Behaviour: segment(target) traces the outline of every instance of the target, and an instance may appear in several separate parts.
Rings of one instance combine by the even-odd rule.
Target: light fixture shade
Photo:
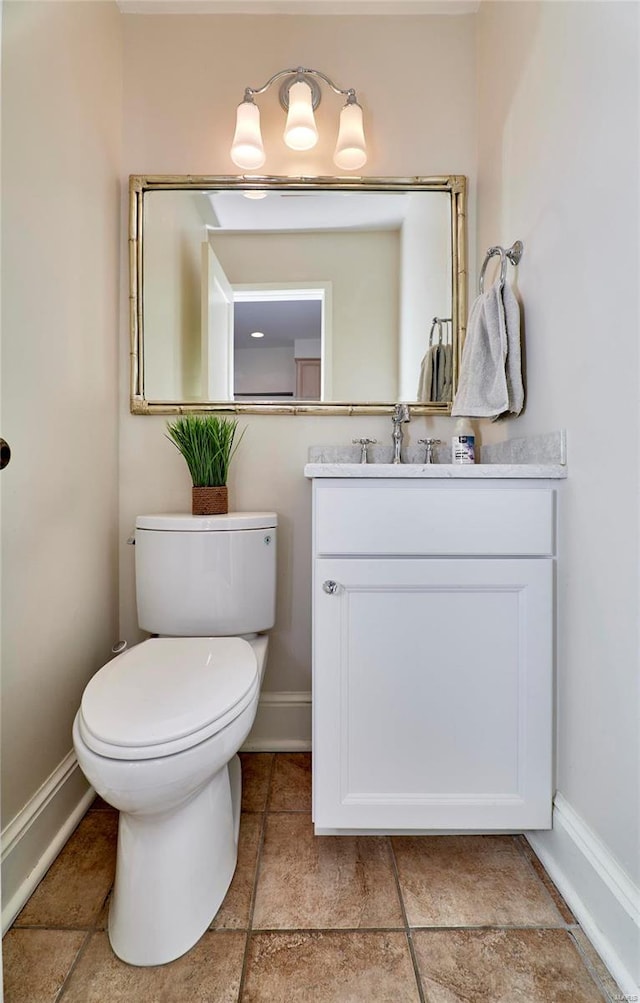
[[[257,105],[251,101],[243,101],[237,108],[236,128],[231,148],[231,159],[240,168],[254,170],[262,166],[266,158],[260,128],[260,114]]]
[[[364,134],[362,109],[356,102],[346,103],[341,112],[338,137],[334,157],[334,163],[340,168],[346,170],[355,170],[363,166],[367,160],[366,146]]]
[[[304,151],[312,149],[316,145],[318,138],[318,133],[313,112],[311,87],[303,81],[297,81],[291,85],[288,92],[289,104],[287,119],[284,134],[285,143],[291,149],[298,151]]]

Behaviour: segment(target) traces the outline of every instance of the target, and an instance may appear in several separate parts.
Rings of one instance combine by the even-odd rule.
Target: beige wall
[[[330,394],[327,399],[352,401],[393,399],[397,389],[399,239],[398,231],[385,231],[278,234],[229,235],[221,234],[212,237],[211,242],[230,282],[234,285],[246,283],[277,283],[284,280],[301,283],[327,282],[331,285],[331,306],[327,312],[331,327]]]
[[[401,231],[401,294],[399,376],[400,399],[407,401],[418,399],[418,385],[422,362],[429,344],[429,332],[433,317],[448,318],[452,317],[451,250],[451,215],[449,198],[442,193],[427,200],[413,199]],[[442,254],[442,248],[449,248],[448,256]]]
[[[125,173],[237,173],[228,155],[237,106],[246,85],[259,86],[275,71],[290,65],[308,65],[327,72],[341,85],[355,87],[365,109],[370,158],[365,170],[368,175],[475,174],[475,17],[380,17],[272,16],[259,19],[233,16],[129,16],[125,18]],[[280,515],[277,623],[272,637],[265,689],[302,691],[310,689],[310,486],[302,474],[309,444],[346,443],[362,435],[390,441],[391,424],[387,418],[249,416],[240,423],[248,426],[230,480],[231,506],[241,509],[274,509]],[[121,331],[121,633],[131,641],[137,639],[132,549],[124,544],[138,512],[189,509],[190,483],[184,463],[164,437],[165,418],[129,415],[127,396],[127,331]],[[332,155],[340,102],[326,94],[317,113],[322,140],[311,154],[295,155],[282,144],[282,113],[274,93],[264,97],[261,106],[267,156],[264,172],[275,174],[334,174]],[[450,439],[451,423],[445,419],[417,419],[405,428],[411,443],[428,433]]]
[[[113,3],[5,3],[2,12],[2,434],[14,449],[11,464],[2,474],[2,822],[6,826],[71,750],[71,726],[85,683],[108,656],[117,631],[117,352],[119,260],[122,248],[119,223],[121,156],[121,17]]]
[[[522,239],[525,247],[518,282],[525,309],[529,396],[525,415],[507,425],[510,436],[567,428],[569,477],[563,489],[560,517],[557,787],[636,884],[640,884],[638,709],[638,271],[638,5],[634,3],[558,3],[482,3],[479,18],[479,108],[478,249]]]
[[[145,352],[144,361],[145,396],[149,399],[164,400],[199,400],[202,395],[201,372],[201,317],[202,245],[207,239],[206,227],[200,214],[196,194],[186,198],[182,192],[165,191],[148,195],[144,207],[144,316],[146,329],[154,332],[153,352]]]

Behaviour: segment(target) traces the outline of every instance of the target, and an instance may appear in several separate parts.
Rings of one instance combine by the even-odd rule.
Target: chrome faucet
[[[357,439],[352,439],[353,444],[359,444],[361,447],[361,451],[360,462],[364,464],[368,463],[367,446],[371,444],[376,444],[378,440],[367,438],[361,438]]]
[[[441,444],[441,440],[436,438],[418,439],[419,444],[424,444],[426,448],[424,464],[429,464],[436,463],[434,447],[437,445]]]
[[[401,455],[403,436],[402,424],[410,421],[409,406],[405,403],[396,403],[394,409],[392,417],[393,429],[392,437],[394,446],[393,464],[403,463]]]

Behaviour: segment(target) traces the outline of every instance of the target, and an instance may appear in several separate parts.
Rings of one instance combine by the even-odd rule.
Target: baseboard
[[[622,993],[637,999],[640,992],[640,890],[631,881],[612,856],[607,848],[559,793],[554,802],[552,831],[525,833],[528,840],[567,902],[591,942],[618,984]]]
[[[2,932],[7,930],[63,847],[95,796],[78,767],[75,755],[72,750],[19,813],[3,830],[1,835]]]
[[[253,728],[242,748],[242,751],[307,751],[311,749],[311,692],[262,692]]]

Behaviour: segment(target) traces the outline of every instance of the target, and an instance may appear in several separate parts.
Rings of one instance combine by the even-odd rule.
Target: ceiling
[[[236,349],[264,349],[276,347],[293,347],[294,341],[305,339],[321,339],[322,307],[320,300],[302,300],[234,302],[234,340]],[[251,332],[257,330],[263,332],[264,339],[251,339]]]
[[[311,14],[345,15],[362,14],[394,15],[413,14],[442,15],[461,15],[478,12],[481,0],[116,0],[119,10],[125,14]]]
[[[266,197],[260,200],[245,198],[242,192],[221,190],[208,192],[209,211],[205,217],[212,231],[270,231],[359,230],[398,229],[402,224],[411,203],[411,192],[334,191],[326,189],[314,191],[270,191]]]

